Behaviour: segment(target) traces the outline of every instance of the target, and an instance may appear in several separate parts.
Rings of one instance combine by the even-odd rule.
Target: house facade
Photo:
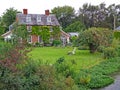
[[[50,14],[49,10],[45,10],[45,14],[29,14],[27,9],[23,9],[23,13],[18,13],[16,16],[16,21],[18,24],[19,25],[26,25],[26,27],[28,31],[28,32],[32,32],[32,27],[35,26],[49,26],[50,27],[55,26],[59,26],[60,28],[60,25],[55,15],[54,14]],[[38,43],[42,41],[40,36],[32,34],[30,36],[29,34],[28,41],[30,43],[34,43],[38,42]],[[64,42],[70,43],[69,42],[69,35],[63,31],[61,29],[61,31],[60,34],[61,32],[61,37],[60,37],[63,43]],[[13,26],[8,27],[10,28],[9,31],[13,30],[12,29],[11,27]],[[5,38],[4,39],[6,38],[4,36],[6,35],[1,35]]]

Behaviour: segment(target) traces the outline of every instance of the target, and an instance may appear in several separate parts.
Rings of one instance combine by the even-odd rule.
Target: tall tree
[[[75,15],[75,11],[73,7],[69,6],[65,6],[61,7],[59,6],[54,8],[53,7],[52,12],[54,15],[55,13],[58,20],[63,28],[63,29],[66,28],[70,23],[71,25],[72,19],[73,19]]]
[[[8,8],[10,9],[6,9],[6,10],[3,14],[2,20],[4,23],[6,27],[6,30],[8,30],[9,26],[10,25],[15,21],[17,12],[19,12],[17,10],[13,8]]]
[[[119,13],[120,11],[120,5],[117,5],[113,4],[108,7],[107,8],[105,3],[101,3],[101,4],[94,6],[96,5],[86,4],[88,3],[84,4],[83,5],[81,8],[80,7],[78,13],[79,13],[78,17],[77,17],[80,21],[84,23],[87,28],[92,27],[99,27],[108,28],[112,29],[119,25],[119,21],[118,21],[120,17]]]

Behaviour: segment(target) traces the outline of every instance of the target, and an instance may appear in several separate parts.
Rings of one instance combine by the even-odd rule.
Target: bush
[[[62,57],[58,59],[54,65],[55,68],[57,72],[58,73],[64,76],[65,77],[72,76],[72,78],[75,74],[75,72],[74,68],[71,67],[71,64],[65,61],[64,57]],[[72,63],[72,62],[71,61],[71,63]]]
[[[61,41],[59,40],[53,40],[52,46],[53,44],[53,46],[57,46],[61,45]]]
[[[105,46],[99,46],[97,50],[99,52],[103,53],[103,52],[105,48]]]
[[[117,52],[115,48],[111,47],[108,47],[104,49],[103,53],[103,57],[109,59],[109,58],[113,58],[117,56]]]
[[[120,32],[119,31],[115,31],[114,33],[114,37],[117,39],[120,39]]]
[[[81,70],[78,74],[75,79],[77,84],[83,85],[87,85],[91,80],[91,76],[89,72],[86,71],[88,70]]]
[[[89,47],[84,45],[85,46],[80,46],[79,45],[78,50],[89,50]]]
[[[113,83],[114,79],[113,81],[113,78],[110,77],[105,75],[92,75],[91,81],[89,82],[87,86],[91,88],[100,88],[108,85],[112,83]]]
[[[118,53],[117,53],[120,58],[120,45],[119,45],[116,50],[117,50]]]

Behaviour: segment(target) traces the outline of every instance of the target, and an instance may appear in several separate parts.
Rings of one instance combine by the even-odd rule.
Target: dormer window
[[[31,17],[29,16],[26,17],[26,22],[29,23],[31,22]]]
[[[41,22],[41,16],[38,15],[37,18],[37,22]]]
[[[51,22],[51,17],[48,16],[47,18],[47,22]]]

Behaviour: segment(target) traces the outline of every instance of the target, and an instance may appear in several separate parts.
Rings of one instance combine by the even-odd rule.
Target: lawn
[[[102,61],[103,61],[102,57],[100,53],[90,54],[88,50],[76,50],[76,54],[74,55],[67,55],[68,52],[73,50],[73,48],[71,47],[64,47],[66,48],[58,47],[36,47],[38,48],[33,48],[33,49],[29,54],[29,56],[35,60],[42,60],[43,62],[47,62],[51,64],[55,63],[55,61],[61,57],[64,57],[66,61],[75,61],[76,63],[76,67],[77,69],[84,68],[88,68],[97,64]]]

